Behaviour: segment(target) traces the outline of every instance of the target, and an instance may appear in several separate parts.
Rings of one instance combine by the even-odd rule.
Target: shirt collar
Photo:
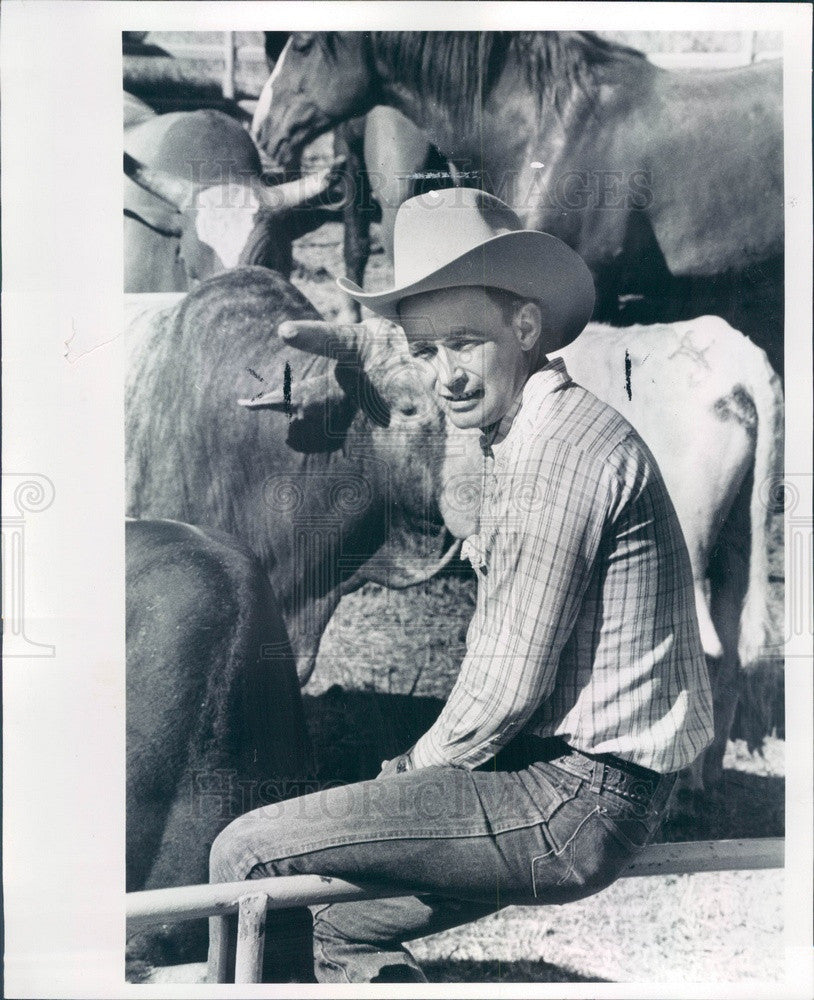
[[[536,410],[543,397],[553,392],[570,381],[564,362],[559,356],[548,360],[543,367],[532,373],[505,415],[497,423],[482,429],[480,441],[482,451],[487,456],[492,454],[492,448],[503,444],[508,436],[519,413],[524,409]]]

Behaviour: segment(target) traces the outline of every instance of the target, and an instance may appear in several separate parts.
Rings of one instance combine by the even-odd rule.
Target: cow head
[[[270,186],[265,185],[257,175],[213,185],[196,184],[188,179],[141,163],[125,152],[124,172],[138,186],[168,206],[157,228],[180,241],[180,252],[190,281],[199,281],[240,265],[257,264],[289,275],[293,266],[291,242],[320,224],[328,212],[342,206],[326,204],[341,174],[342,160],[335,160],[330,167],[298,179]]]
[[[353,414],[354,433],[348,437],[362,464],[371,469],[371,477],[384,486],[387,509],[386,541],[347,584],[348,591],[367,579],[395,588],[421,583],[439,571],[458,551],[457,541],[477,530],[480,465],[479,433],[459,430],[446,421],[437,403],[427,390],[411,358],[400,326],[377,318],[361,324],[341,325],[315,321],[286,321],[276,331],[284,343],[335,362],[328,370],[238,402],[249,409],[271,409],[287,413],[290,419],[330,419],[329,413]],[[326,427],[327,434],[344,435],[345,426]]]

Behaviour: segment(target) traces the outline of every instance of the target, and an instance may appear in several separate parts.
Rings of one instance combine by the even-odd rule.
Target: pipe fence
[[[127,900],[127,928],[131,932],[152,924],[207,918],[210,922],[210,950],[207,980],[213,983],[260,983],[263,963],[266,911],[335,902],[394,897],[409,894],[408,890],[394,893],[393,886],[359,885],[341,879],[315,875],[301,875],[216,884],[188,886],[129,893]],[[654,844],[644,848],[619,877],[639,877],[735,870],[777,869],[784,866],[784,838],[687,842]],[[236,912],[239,916],[235,970],[228,967],[226,920]]]
[[[161,39],[161,48],[176,59],[193,59],[219,63],[223,64],[222,91],[224,100],[233,100],[235,96],[235,74],[238,63],[242,61],[264,63],[266,58],[264,48],[255,44],[237,45],[235,32],[223,32],[222,44],[167,40]],[[763,60],[781,58],[783,52],[760,50],[756,48],[757,32],[745,30],[742,35],[740,48],[732,51],[682,52],[650,52],[645,54],[650,61],[664,68],[708,70],[744,66]]]

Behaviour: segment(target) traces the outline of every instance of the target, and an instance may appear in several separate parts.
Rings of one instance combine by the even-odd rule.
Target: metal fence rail
[[[161,39],[160,47],[169,55],[177,59],[202,60],[219,63],[223,66],[222,91],[224,99],[233,99],[235,95],[235,71],[239,62],[265,63],[266,57],[262,46],[250,44],[237,45],[235,32],[224,32],[222,44],[167,40]],[[762,60],[782,58],[782,51],[757,50],[755,32],[743,32],[742,42],[739,49],[727,51],[651,52],[646,53],[648,60],[664,68],[708,70],[744,66]]]
[[[230,974],[227,964],[225,920],[228,915],[238,912],[238,935],[234,983],[259,983],[262,968],[266,912],[321,903],[392,897],[398,894],[390,887],[356,885],[341,879],[312,875],[301,875],[228,883],[179,887],[130,893],[127,902],[127,923],[129,932],[151,924],[210,917],[210,963],[208,977],[210,982],[227,982]],[[621,878],[733,870],[782,869],[784,862],[784,838],[762,838],[758,839],[687,842],[649,845],[622,873]]]

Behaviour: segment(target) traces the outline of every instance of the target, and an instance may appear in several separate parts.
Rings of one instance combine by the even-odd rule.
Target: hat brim
[[[507,290],[522,297],[540,300],[543,304],[552,342],[545,344],[546,351],[557,350],[574,340],[589,321],[594,307],[595,291],[591,273],[582,258],[555,236],[532,230],[520,230],[499,235],[468,251],[442,267],[418,280],[382,293],[367,292],[349,279],[337,278],[338,285],[355,300],[377,314],[399,322],[398,307],[402,299],[426,292],[458,287],[489,287]]]

